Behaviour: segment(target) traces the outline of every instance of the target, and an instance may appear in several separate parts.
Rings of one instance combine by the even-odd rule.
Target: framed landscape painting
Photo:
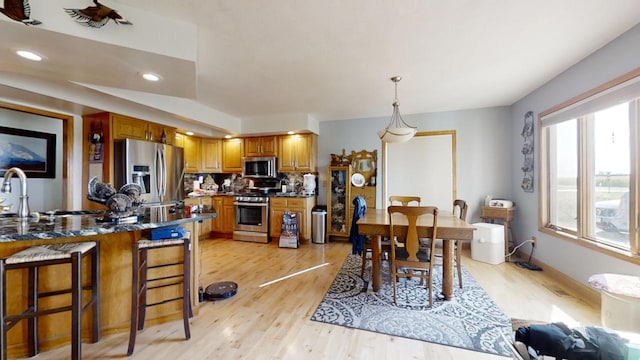
[[[17,167],[23,170],[28,178],[55,178],[55,163],[56,135],[48,133],[19,129],[0,126],[0,176],[4,176],[6,170],[12,167]]]

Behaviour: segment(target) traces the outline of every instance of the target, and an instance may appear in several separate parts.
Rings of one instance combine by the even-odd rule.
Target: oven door
[[[235,230],[244,231],[249,231],[267,233],[268,231],[268,203],[235,202],[236,216]]]

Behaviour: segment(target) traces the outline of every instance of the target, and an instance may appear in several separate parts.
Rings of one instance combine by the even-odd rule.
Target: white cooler
[[[505,249],[504,229],[503,225],[487,223],[476,223],[472,224],[476,229],[474,232],[474,238],[471,243],[471,259],[492,264],[499,264],[505,261],[504,247]]]

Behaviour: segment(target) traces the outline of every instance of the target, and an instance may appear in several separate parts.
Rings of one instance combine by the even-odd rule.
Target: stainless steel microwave
[[[275,178],[277,175],[277,157],[243,157],[242,160],[243,177],[266,178]]]

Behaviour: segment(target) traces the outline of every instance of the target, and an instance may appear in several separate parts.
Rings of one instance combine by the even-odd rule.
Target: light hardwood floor
[[[202,283],[206,285],[218,281],[236,281],[239,285],[238,294],[229,299],[202,304],[199,315],[191,320],[191,340],[185,341],[181,320],[146,328],[138,334],[136,346],[132,359],[396,359],[505,359],[497,356],[316,322],[309,320],[351,249],[351,244],[345,241],[332,241],[325,244],[304,244],[298,249],[279,249],[277,243],[259,244],[220,239],[201,241]],[[593,305],[587,303],[563,290],[561,285],[546,273],[521,269],[508,262],[497,266],[475,261],[469,258],[469,249],[465,248],[463,264],[509,317],[545,321],[563,321],[572,326],[577,324],[590,325],[599,324],[599,310]],[[83,359],[126,358],[128,333],[105,336],[98,344],[83,344]],[[69,359],[70,349],[66,346],[41,353],[37,359]],[[263,287],[259,285],[326,263],[327,265]]]

